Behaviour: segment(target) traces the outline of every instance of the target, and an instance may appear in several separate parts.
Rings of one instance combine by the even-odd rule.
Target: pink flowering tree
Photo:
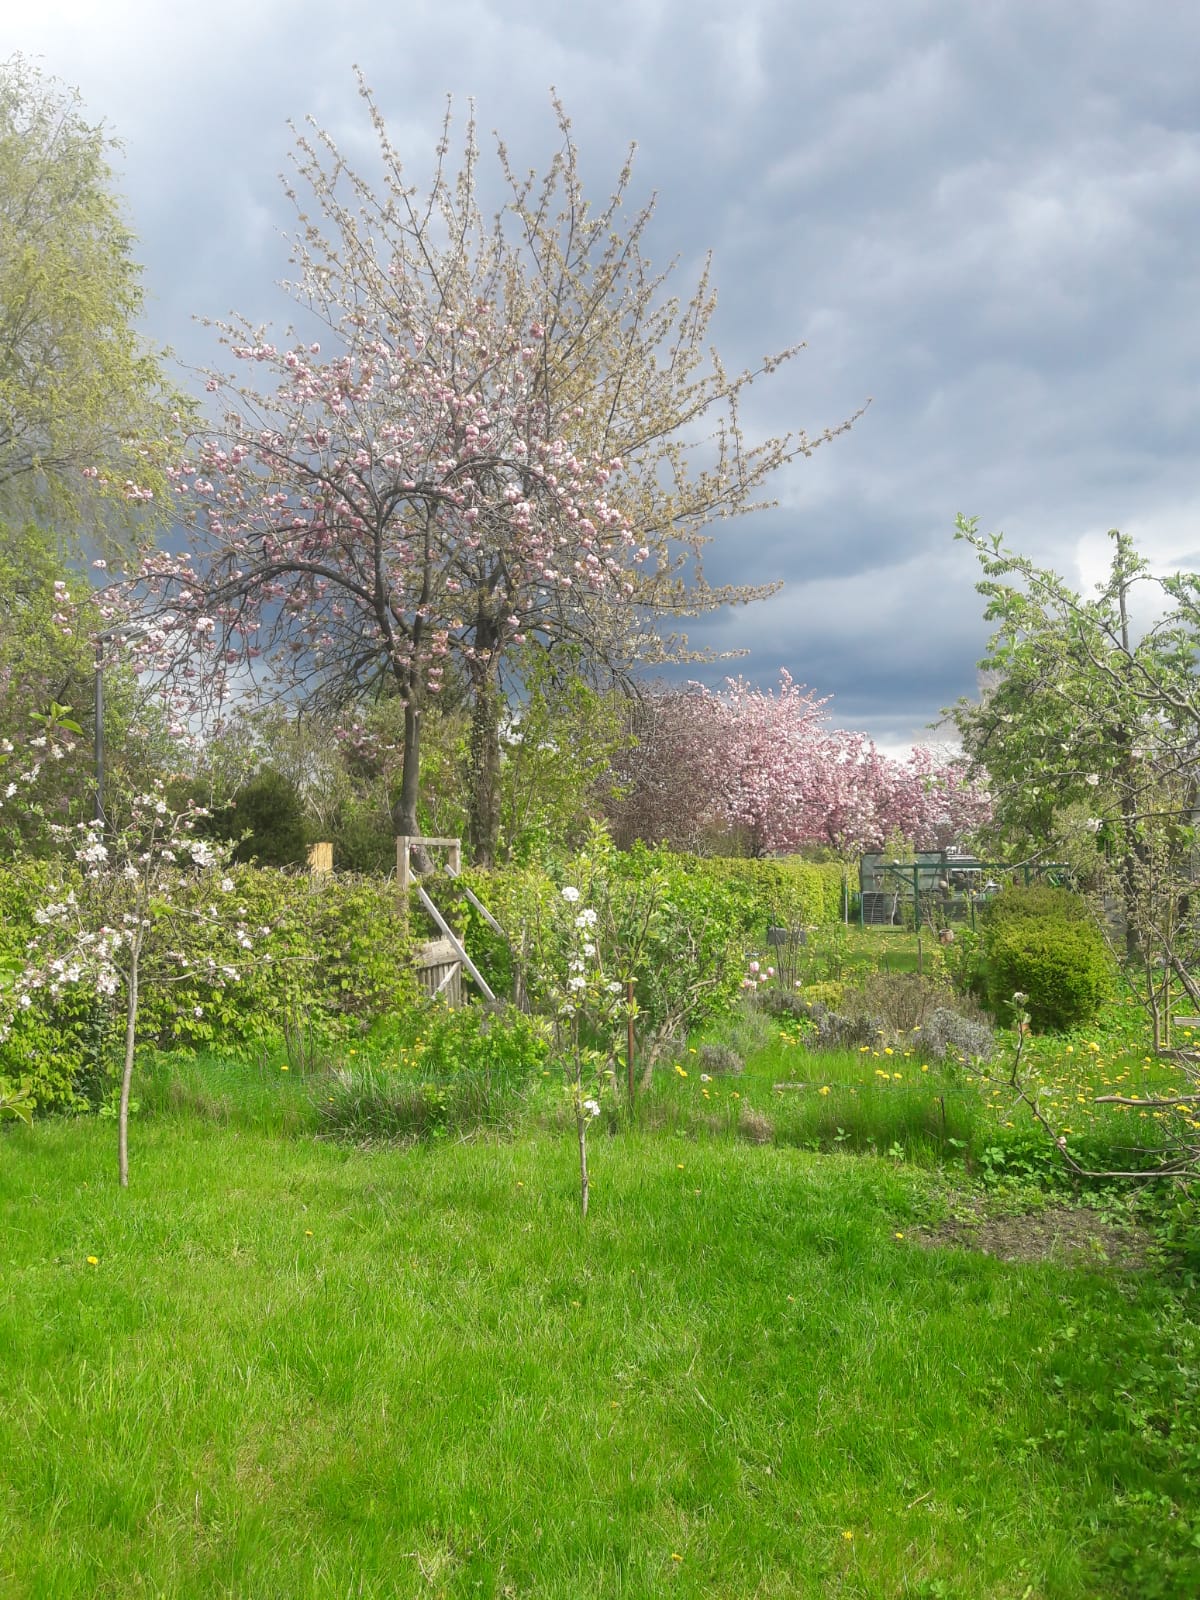
[[[785,671],[776,690],[763,690],[733,679],[719,695],[699,686],[648,697],[641,716],[643,732],[622,773],[628,787],[614,821],[623,841],[638,837],[687,849],[732,833],[751,854],[787,853],[807,844],[825,844],[845,855],[880,846],[887,837],[902,836],[919,848],[939,848],[976,830],[989,816],[989,796],[979,779],[969,778],[960,759],[919,747],[901,762],[882,754],[866,735],[830,727],[824,708],[828,702],[799,687]]]
[[[469,830],[477,859],[491,859],[498,827],[501,696],[505,671],[518,647],[577,643],[593,665],[621,672],[633,659],[682,649],[660,639],[653,625],[768,591],[706,586],[699,558],[713,521],[755,508],[770,475],[841,428],[812,439],[799,432],[755,444],[743,438],[737,404],[745,386],[795,354],[792,348],[732,376],[710,354],[705,331],[715,303],[706,270],[689,300],[675,300],[641,254],[652,205],[624,216],[631,171],[627,163],[606,206],[588,209],[567,117],[557,107],[560,147],[541,182],[517,177],[499,147],[507,198],[497,218],[478,206],[475,128],[469,123],[459,172],[449,170],[447,128],[427,193],[412,188],[369,90],[362,88],[378,142],[382,179],[375,185],[356,174],[321,130],[297,137],[292,291],[306,331],[277,338],[239,321],[219,327],[235,372],[208,377],[217,423],[175,470],[178,519],[189,528],[187,553],[159,552],[130,577],[157,614],[172,620],[182,672],[203,643],[243,692],[252,672],[266,672],[282,693],[309,692],[342,702],[395,693],[405,708],[403,765],[393,822],[399,833],[417,832],[422,718],[452,672],[469,688],[473,710]]]

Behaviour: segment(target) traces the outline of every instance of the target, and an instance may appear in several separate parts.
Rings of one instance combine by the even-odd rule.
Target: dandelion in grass
[[[830,1085],[822,1085],[819,1090],[819,1095],[826,1096],[830,1094],[831,1090]]]
[[[86,1259],[87,1264],[91,1266],[97,1266],[99,1258],[94,1255],[88,1255]]]

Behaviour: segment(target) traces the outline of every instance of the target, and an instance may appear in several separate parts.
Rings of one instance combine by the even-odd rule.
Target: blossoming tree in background
[[[918,747],[902,762],[882,754],[865,734],[831,728],[824,709],[828,702],[799,687],[784,670],[777,690],[764,690],[731,678],[722,694],[694,685],[645,698],[637,743],[623,761],[627,792],[613,813],[618,835],[623,842],[639,837],[686,849],[732,837],[751,855],[785,853],[816,843],[846,854],[880,846],[887,838],[900,836],[921,848],[939,848],[973,833],[991,814],[982,777],[970,778],[960,758]]]

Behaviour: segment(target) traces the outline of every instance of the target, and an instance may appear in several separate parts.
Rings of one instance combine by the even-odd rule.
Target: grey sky
[[[285,322],[288,311],[271,286],[285,271],[289,209],[277,182],[291,141],[285,122],[313,113],[351,153],[370,144],[350,65],[363,66],[415,178],[425,171],[447,95],[475,98],[481,131],[500,129],[520,166],[541,165],[552,146],[551,83],[569,108],[594,194],[606,195],[630,139],[638,142],[634,195],[660,195],[652,245],[660,262],[679,257],[682,285],[709,246],[721,299],[714,332],[728,365],[741,365],[801,338],[809,350],[752,395],[751,431],[831,425],[874,397],[856,428],[778,481],[779,510],[722,532],[707,566],[714,581],[785,580],[780,596],[692,629],[695,642],[750,649],[747,660],[698,674],[715,683],[727,669],[771,683],[781,667],[832,701],[832,717],[893,747],[919,739],[941,705],[972,690],[985,634],[970,553],[951,539],[955,513],[966,511],[1081,584],[1101,575],[1106,528],[1122,525],[1163,566],[1200,562],[1196,475],[1200,157],[1200,10],[1164,0],[843,0],[839,5],[733,0],[340,0],[212,0],[200,11],[144,0],[46,0],[7,19],[4,42],[73,84],[125,143],[122,180],[152,302],[148,331],[195,365],[216,357],[211,336],[191,319],[232,310]]]

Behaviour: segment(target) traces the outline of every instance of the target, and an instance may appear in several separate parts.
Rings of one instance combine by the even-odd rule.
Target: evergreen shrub
[[[1066,1031],[1091,1021],[1112,993],[1114,964],[1085,899],[1067,890],[1036,885],[1006,889],[986,911],[982,931],[981,983],[987,1008],[1002,1024],[1013,1020],[1013,995],[1021,992],[1032,1026],[1039,1031]]]

